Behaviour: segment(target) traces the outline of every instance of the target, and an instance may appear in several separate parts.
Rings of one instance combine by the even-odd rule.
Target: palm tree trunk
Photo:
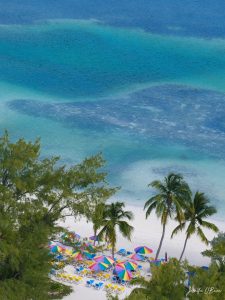
[[[115,246],[113,242],[112,244],[112,257],[114,260],[115,250]]]
[[[98,230],[94,229],[94,247],[96,242],[96,237],[97,231]]]
[[[183,255],[185,251],[188,238],[188,236],[187,234],[185,241],[183,249],[181,255],[179,259],[179,263],[182,259]]]
[[[160,242],[156,255],[155,259],[157,260],[160,252],[161,248],[165,233],[165,229],[166,225],[167,224],[163,223],[163,230]]]

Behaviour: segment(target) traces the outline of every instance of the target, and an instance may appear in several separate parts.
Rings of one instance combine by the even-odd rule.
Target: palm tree
[[[149,184],[149,185],[157,190],[157,194],[152,197],[145,203],[144,209],[146,209],[146,220],[154,209],[156,211],[156,215],[161,218],[161,222],[163,226],[162,234],[158,249],[156,255],[157,260],[161,249],[161,248],[165,234],[166,225],[169,218],[175,217],[181,222],[183,218],[183,208],[185,204],[190,198],[191,193],[188,184],[184,181],[182,176],[178,174],[171,173],[166,177],[165,177],[163,181],[156,180]]]
[[[97,231],[101,228],[104,214],[105,208],[106,207],[105,203],[97,203],[94,209],[90,218],[93,224],[94,238],[94,246],[95,246],[97,234]]]
[[[196,233],[201,239],[204,243],[208,244],[209,242],[204,233],[202,229],[203,228],[207,228],[215,232],[219,231],[218,230],[217,226],[214,224],[204,220],[217,212],[214,206],[209,206],[209,201],[204,194],[205,193],[196,192],[194,196],[193,200],[188,202],[185,211],[184,215],[185,217],[184,221],[177,226],[173,231],[171,237],[173,237],[173,235],[178,233],[178,231],[182,231],[188,222],[188,226],[186,232],[186,236],[183,249],[179,260],[180,262],[182,258],[187,244],[188,239],[194,234]]]
[[[126,219],[130,221],[131,220],[133,219],[133,213],[130,211],[126,211],[124,210],[125,204],[121,202],[116,202],[109,205],[106,205],[106,210],[105,208],[104,216],[102,221],[102,225],[103,227],[98,235],[100,239],[103,235],[104,235],[109,242],[111,243],[112,247],[112,257],[114,258],[115,249],[117,237],[116,234],[117,227],[122,235],[130,240],[131,236],[131,234],[134,228],[129,224],[127,223]]]

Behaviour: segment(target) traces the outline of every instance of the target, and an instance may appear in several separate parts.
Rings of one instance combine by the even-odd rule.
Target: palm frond
[[[174,235],[178,233],[178,232],[183,230],[186,224],[185,223],[184,221],[183,223],[179,224],[173,231],[171,235],[171,237],[172,239]]]
[[[204,242],[206,244],[210,243],[209,242],[204,233],[200,227],[197,227],[197,233],[201,239],[203,243]]]
[[[130,284],[134,286],[138,285],[142,287],[147,288],[149,287],[149,281],[145,280],[145,278],[143,277],[138,277],[140,278],[135,278],[131,280]]]
[[[156,207],[157,206],[157,202],[155,201],[156,202],[152,202],[151,205],[148,206],[146,213],[146,220],[152,212]]]
[[[133,220],[134,219],[134,215],[133,212],[129,211],[123,211],[121,214],[121,218],[125,218],[129,220]]]
[[[145,205],[144,206],[144,210],[153,203],[156,202],[158,202],[163,199],[162,195],[160,194],[156,194],[158,195],[155,195],[146,201]]]
[[[210,222],[204,221],[202,221],[202,226],[212,230],[215,232],[218,232],[219,231],[218,227],[214,224]]]
[[[132,232],[133,232],[134,228],[134,227],[129,224],[125,221],[118,221],[118,224],[117,222],[120,231],[121,233],[124,237],[129,239],[130,240]]]

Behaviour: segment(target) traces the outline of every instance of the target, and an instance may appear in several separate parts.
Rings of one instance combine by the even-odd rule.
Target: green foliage
[[[212,206],[209,205],[209,201],[204,194],[205,193],[196,192],[192,201],[192,199],[186,203],[184,216],[185,218],[173,231],[171,237],[175,234],[184,229],[186,224],[188,224],[186,232],[186,238],[183,250],[181,254],[180,260],[181,260],[184,253],[186,247],[187,241],[193,234],[197,234],[204,243],[208,244],[208,240],[205,235],[202,229],[203,228],[207,228],[217,233],[218,229],[214,224],[207,221],[205,219],[211,216],[216,213],[216,209]]]
[[[224,299],[225,291],[225,274],[224,272],[220,272],[217,265],[216,264],[212,264],[207,271],[201,268],[195,268],[195,275],[192,277],[191,282],[191,287],[188,293],[187,294],[190,300],[220,300]]]
[[[188,184],[184,181],[182,176],[178,174],[171,173],[166,177],[165,177],[163,181],[156,180],[148,185],[152,187],[158,192],[148,200],[145,204],[144,209],[146,209],[146,218],[149,217],[153,210],[155,210],[157,216],[161,218],[161,222],[163,226],[163,230],[162,235],[158,249],[156,255],[156,259],[158,258],[164,237],[165,233],[165,228],[169,217],[170,218],[176,218],[180,222],[184,219],[183,213],[183,209],[190,197],[191,192]]]
[[[167,264],[163,264],[159,266],[152,266],[152,277],[149,281],[143,278],[134,279],[132,282],[133,286],[138,286],[133,290],[131,294],[126,300],[134,300],[138,299],[149,300],[169,300],[174,299],[179,300],[183,300],[185,295],[185,288],[184,283],[186,279],[185,270],[186,264],[181,264],[175,259],[171,259]]]
[[[94,236],[97,236],[98,231],[101,227],[103,222],[104,213],[106,209],[106,203],[109,198],[113,195],[115,194],[118,189],[119,188],[111,188],[99,187],[97,188],[88,190],[88,196],[87,194],[88,200],[85,205],[84,208],[84,213],[87,219],[91,221],[93,225],[93,230]],[[94,240],[94,244],[95,246],[95,242]]]
[[[55,299],[59,300],[60,299],[64,299],[62,298],[68,295],[72,292],[72,288],[69,286],[63,285],[57,282],[51,281],[50,284],[50,290],[48,294],[49,299]]]
[[[225,233],[220,232],[210,243],[212,249],[202,252],[203,256],[206,256],[211,258],[211,262],[217,264],[219,271],[224,272],[225,272]]]
[[[56,223],[68,214],[76,217],[84,212],[84,208],[88,201],[89,191],[101,194],[109,189],[106,182],[106,173],[100,171],[105,162],[100,155],[94,156],[86,159],[81,163],[71,167],[61,166],[58,157],[40,159],[40,141],[30,142],[21,139],[14,143],[10,142],[7,131],[0,140],[0,291],[1,299],[8,300],[28,300],[32,299],[39,300],[49,299],[49,295],[54,287],[48,276],[51,267],[49,251],[47,247],[49,240],[60,230]],[[60,294],[69,290],[61,285],[57,285]]]
[[[112,248],[112,255],[114,258],[114,253],[117,239],[116,230],[118,228],[120,233],[126,238],[130,239],[132,234],[133,228],[126,220],[132,220],[133,216],[132,212],[124,210],[125,204],[121,202],[116,202],[105,206],[104,217],[103,215],[102,225],[103,227],[100,232],[99,235],[100,238],[104,236],[105,236],[106,240],[111,244]]]

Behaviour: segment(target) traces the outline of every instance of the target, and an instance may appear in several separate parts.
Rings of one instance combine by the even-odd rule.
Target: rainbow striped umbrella
[[[117,263],[115,266],[114,270],[113,271],[114,274],[118,274],[120,271],[125,270],[126,270],[124,263]]]
[[[136,253],[132,254],[127,257],[133,260],[140,261],[146,260],[145,259],[145,257],[143,255]]]
[[[61,247],[57,245],[51,245],[50,247],[50,251],[53,253],[58,253],[59,251],[59,253],[63,252],[64,249]]]
[[[83,251],[83,256],[84,254],[86,258],[91,260],[92,259],[96,256],[95,255],[94,253],[91,253],[87,251]]]
[[[111,265],[115,262],[112,257],[108,256],[101,255],[103,256],[97,256],[93,259],[97,262],[102,262],[108,265]]]
[[[123,269],[119,271],[116,271],[117,276],[122,280],[126,281],[130,281],[132,278],[132,274],[129,270]]]
[[[93,264],[89,266],[89,269],[96,272],[104,271],[110,266],[102,262],[94,262]]]
[[[128,270],[133,271],[137,269],[138,267],[137,263],[131,261],[127,261],[123,263],[127,271]]]
[[[71,256],[73,254],[73,250],[69,249],[65,249],[65,254],[69,256]]]
[[[134,249],[136,253],[143,254],[143,255],[150,254],[154,251],[153,250],[145,246],[140,246]]]
[[[81,261],[79,260],[83,260],[83,256],[82,255],[79,251],[77,252],[72,253],[71,257],[76,260]]]

